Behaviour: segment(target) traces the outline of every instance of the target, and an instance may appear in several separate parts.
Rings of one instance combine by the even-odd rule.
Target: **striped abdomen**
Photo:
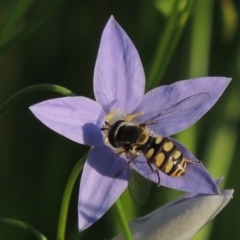
[[[176,145],[166,137],[153,137],[149,136],[148,141],[148,143],[144,144],[146,145],[141,147],[141,149],[140,149],[150,163],[154,164],[156,167],[168,175],[174,177],[176,177],[184,175],[186,171],[187,162],[186,159]]]

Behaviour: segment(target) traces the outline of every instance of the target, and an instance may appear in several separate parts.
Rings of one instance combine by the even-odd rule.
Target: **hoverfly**
[[[141,154],[144,156],[152,172],[157,174],[159,187],[160,185],[160,177],[159,170],[172,177],[178,177],[183,176],[186,172],[188,163],[192,163],[194,164],[201,163],[186,158],[182,152],[173,141],[168,137],[157,135],[151,130],[149,126],[166,121],[178,121],[178,116],[189,114],[196,108],[200,106],[203,100],[209,93],[198,93],[191,96],[187,97],[165,109],[165,110],[157,114],[145,121],[139,124],[130,121],[142,113],[128,116],[124,119],[118,120],[110,124],[108,120],[105,121],[105,125],[101,130],[106,132],[106,136],[109,143],[113,148],[117,149],[118,154],[125,154],[129,165],[131,163]],[[137,202],[143,202],[136,199],[134,191],[130,189],[131,197]],[[132,175],[139,178],[141,177],[134,170]]]

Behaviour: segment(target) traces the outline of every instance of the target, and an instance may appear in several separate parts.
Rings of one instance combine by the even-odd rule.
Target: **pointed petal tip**
[[[216,78],[222,81],[225,81],[227,86],[231,81],[233,79],[229,77],[215,76],[210,78]]]
[[[108,21],[112,21],[116,22],[116,21],[113,15],[111,15]]]
[[[31,111],[34,116],[38,118],[38,114],[39,106],[40,103],[36,103],[36,104],[30,106],[29,109]]]
[[[230,82],[232,79],[231,77],[225,77],[219,76],[215,76],[213,77],[218,78],[225,79],[225,80]]]
[[[228,190],[223,190],[222,193],[224,195],[230,197],[230,199],[233,198],[233,195],[235,191],[233,190],[235,189],[226,189]]]
[[[83,224],[83,221],[82,220],[78,220],[78,228],[79,232],[81,232],[85,230],[88,226],[91,226],[89,225]]]
[[[201,118],[206,113],[211,109],[221,96],[227,87],[231,80],[231,78],[223,77],[203,77],[186,80],[182,80],[169,85],[158,87],[145,94],[140,104],[134,112],[144,112],[144,114],[134,119],[139,122],[143,122],[149,119],[149,117],[160,116],[155,119],[157,123],[149,127],[157,134],[165,136],[171,136],[189,127]],[[160,100],[162,104],[158,104]],[[150,103],[151,108],[148,107]]]
[[[126,159],[119,157],[117,159],[115,152],[108,146],[104,145],[99,147],[94,147],[90,152],[84,166],[80,186],[78,208],[79,230],[83,230],[90,226],[102,217],[106,212],[114,203],[119,197],[126,188],[128,184],[128,180],[127,173],[123,170],[116,178],[116,174],[123,169],[126,165]],[[101,162],[96,160],[101,159]]]
[[[28,108],[32,111],[34,110],[31,109],[34,109],[34,105],[32,105]]]
[[[78,228],[79,232],[81,232],[88,228],[89,227],[97,221],[99,219],[95,220],[97,219],[92,219],[88,217],[88,219],[85,215],[81,215],[80,213],[80,209],[79,208],[78,221]]]
[[[115,20],[113,16],[111,16],[102,34],[94,72],[94,90],[95,98],[102,106],[107,113],[111,112],[114,109],[119,108],[127,114],[133,112],[141,101],[143,97],[145,88],[145,76],[144,71],[139,54],[138,54],[137,50],[129,37],[120,25]]]
[[[35,116],[35,113],[38,107],[38,102],[37,104],[31,105],[29,108],[29,109]]]
[[[105,29],[109,27],[111,27],[109,28],[118,26],[120,27],[118,23],[115,19],[113,15],[112,14],[107,22],[106,27],[105,25]]]

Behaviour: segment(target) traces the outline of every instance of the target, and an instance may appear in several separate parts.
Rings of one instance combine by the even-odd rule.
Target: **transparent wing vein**
[[[200,107],[202,103],[209,94],[207,93],[200,93],[187,97],[176,103],[167,108],[163,111],[154,116],[142,123],[144,125],[152,125],[160,122],[164,122],[166,121],[171,122],[180,121],[181,117],[187,116]]]

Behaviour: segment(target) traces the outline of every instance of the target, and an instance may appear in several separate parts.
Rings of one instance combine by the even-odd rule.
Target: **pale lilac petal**
[[[185,80],[177,82],[173,84],[156,88],[147,93],[138,107],[134,112],[144,112],[144,114],[136,118],[137,122],[141,123],[158,114],[163,113],[161,117],[154,121],[158,123],[150,126],[153,131],[164,136],[170,136],[179,132],[192,125],[198,120],[214,105],[230,82],[230,78],[220,77],[205,77],[189,80]],[[188,101],[185,101],[182,105],[180,104],[170,111],[164,113],[164,111],[182,100],[199,93],[204,93],[192,98]]]
[[[103,32],[96,62],[94,74],[94,91],[96,100],[101,104],[107,113],[114,109],[118,108],[127,113],[131,113],[138,105],[142,99],[145,88],[145,79],[143,67],[138,52],[130,39],[112,16],[106,26]]]
[[[83,172],[81,180],[80,187],[78,207],[79,230],[83,230],[91,225],[101,217],[113,204],[119,197],[128,185],[128,178],[126,166],[126,161],[123,157],[118,157],[114,151],[105,145],[105,146],[96,147],[92,149],[84,166]]]
[[[184,194],[180,197],[168,203],[161,207],[161,211],[162,210],[166,208],[168,208],[172,206],[180,203],[189,199],[196,197],[204,196],[207,194],[199,193],[186,193]],[[222,177],[223,178],[214,179],[215,184],[219,187],[221,183],[224,178]],[[231,192],[231,190],[225,190],[224,189],[224,194],[225,192],[228,196],[229,195],[229,191]],[[219,191],[219,194],[222,194],[222,191]],[[151,214],[150,212],[149,216]]]
[[[48,127],[58,133],[78,143],[94,146],[103,145],[104,143],[103,139],[103,135],[100,129],[102,127],[104,119],[104,113],[102,107],[96,102],[90,99],[83,97],[63,97],[42,102],[37,104],[30,107],[30,109],[37,118]]]
[[[210,194],[218,194],[219,192],[218,188],[215,182],[210,175],[206,169],[202,164],[194,164],[188,163],[187,168],[186,175],[178,177],[173,177],[169,176],[161,171],[159,171],[160,175],[160,185],[175,189],[181,190],[185,192],[199,193]],[[158,179],[157,174],[152,172],[150,168],[147,164],[147,162],[144,156],[140,156],[133,162],[132,167],[141,174],[148,179],[158,184]],[[190,160],[198,161],[191,152],[186,149],[185,147],[175,140],[171,139],[178,147],[182,152],[184,156]]]
[[[185,195],[173,202],[162,207],[143,217],[130,222],[130,226],[133,238],[136,240],[145,239],[161,239],[170,240],[175,239],[182,240],[191,239],[204,225],[215,217],[226,205],[231,199],[233,194],[233,190],[225,190],[219,195],[196,195],[193,197],[189,197]],[[123,239],[121,233],[113,240],[118,240]]]

